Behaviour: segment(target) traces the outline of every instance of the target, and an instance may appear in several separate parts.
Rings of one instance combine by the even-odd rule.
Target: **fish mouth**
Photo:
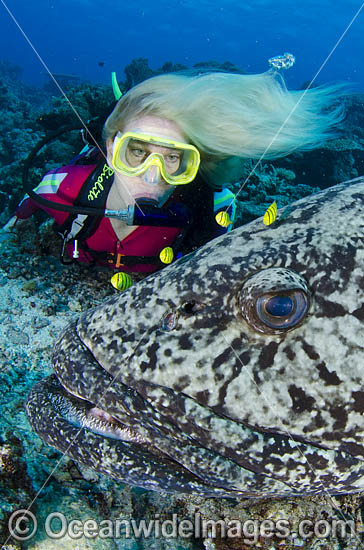
[[[78,463],[121,482],[151,490],[169,493],[195,493],[221,497],[239,493],[233,488],[225,488],[223,483],[217,478],[211,482],[207,472],[202,476],[188,468],[181,461],[158,448],[152,438],[146,438],[136,429],[125,424],[94,404],[73,395],[64,388],[55,375],[51,375],[33,386],[27,398],[26,407],[27,416],[33,428],[42,440]],[[171,449],[178,447],[177,438],[171,438],[169,444]],[[137,418],[134,426],[138,426]]]
[[[126,422],[124,423],[120,420],[88,400],[79,398],[63,386],[61,381],[53,374],[48,380],[47,390],[47,394],[50,406],[56,414],[60,416],[64,421],[79,431],[83,431],[91,432],[97,436],[108,439],[119,441],[128,444],[134,444],[140,446],[150,453],[159,456],[167,456],[152,444],[151,439],[142,435],[138,430],[138,423],[134,418],[132,422],[133,426],[130,426],[130,421],[125,417]]]
[[[61,413],[64,419],[76,427],[81,429],[84,428],[90,430],[94,433],[102,436],[123,441],[136,443],[143,445],[149,445],[150,441],[139,434],[132,428],[124,424],[115,418],[106,411],[85,400],[82,400],[64,390],[64,393],[49,394],[54,407]]]
[[[112,404],[109,412],[84,399],[77,397],[64,388],[56,376],[52,375],[34,385],[25,404],[28,417],[36,433],[46,442],[71,458],[76,462],[119,481],[147,489],[172,493],[194,493],[209,497],[239,497],[259,499],[269,494],[273,497],[307,494],[307,479],[295,487],[289,478],[281,473],[281,469],[289,465],[282,462],[277,473],[265,467],[265,462],[278,449],[288,451],[294,461],[295,451],[285,436],[267,433],[258,445],[258,452],[263,444],[264,454],[254,466],[254,439],[258,434],[249,429],[247,443],[251,439],[252,447],[247,447],[238,462],[222,453],[220,446],[209,447],[208,442],[184,433],[175,425],[161,418],[159,425],[148,403],[140,400],[134,393],[134,411],[129,417],[123,409],[134,390],[119,387],[119,409],[113,414]],[[339,456],[340,475],[346,475],[348,484],[354,483],[357,478],[362,479],[362,462],[344,453]],[[325,452],[328,459],[336,465],[336,452],[315,447],[303,442],[295,442],[303,448],[299,453],[300,458],[305,452],[316,453],[319,460]],[[322,493],[321,470],[316,474],[307,463],[307,470],[311,475],[309,492],[316,495]],[[327,477],[327,468],[323,469],[322,475]],[[334,479],[334,494],[338,490]]]

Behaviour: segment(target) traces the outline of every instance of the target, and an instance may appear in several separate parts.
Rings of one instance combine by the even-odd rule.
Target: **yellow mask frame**
[[[171,185],[181,185],[190,183],[196,177],[200,163],[200,154],[197,148],[189,144],[161,137],[145,134],[133,132],[128,132],[124,133],[118,132],[114,139],[112,157],[112,166],[114,170],[128,176],[138,176],[142,174],[151,166],[157,166],[164,180]],[[131,166],[127,161],[127,149],[133,141],[147,145],[145,151],[147,156],[136,166]],[[180,158],[179,167],[174,173],[170,173],[167,168],[166,155],[161,152],[148,151],[148,146],[153,146],[160,147],[169,151],[178,151]]]

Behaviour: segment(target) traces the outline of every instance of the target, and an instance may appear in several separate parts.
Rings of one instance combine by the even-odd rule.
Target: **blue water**
[[[45,68],[5,9],[4,2],[17,20],[19,25],[49,69],[55,73],[74,74],[93,82],[108,83],[111,70],[116,70],[121,81],[124,77],[123,69],[134,57],[148,57],[150,66],[155,70],[166,61],[192,66],[196,62],[214,59],[220,62],[229,61],[250,72],[262,72],[268,69],[267,58],[288,51],[296,56],[296,64],[286,76],[289,87],[298,87],[315,76],[324,62],[324,67],[317,78],[317,82],[345,81],[353,85],[354,89],[364,91],[363,54],[364,8],[349,28],[349,24],[362,5],[361,0],[308,0],[297,2],[290,0],[164,0],[113,1],[73,0],[35,0],[31,2],[15,0],[0,0],[0,59],[6,59],[24,67],[23,79],[30,84],[42,84],[45,80]],[[346,30],[345,36],[333,52],[333,49]]]

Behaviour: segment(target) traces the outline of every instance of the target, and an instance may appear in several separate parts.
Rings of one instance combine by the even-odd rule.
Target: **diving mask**
[[[192,145],[160,137],[131,132],[122,133],[118,132],[115,137],[113,145],[112,166],[114,170],[128,176],[138,176],[144,173],[152,167],[157,167],[165,181],[172,185],[178,185],[190,183],[196,176],[200,162],[200,155],[198,149]]]

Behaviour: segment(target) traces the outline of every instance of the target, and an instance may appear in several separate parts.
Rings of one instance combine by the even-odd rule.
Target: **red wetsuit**
[[[139,226],[121,241],[117,237],[109,219],[102,217],[95,231],[85,240],[78,242],[79,255],[78,260],[84,263],[105,266],[128,272],[151,272],[161,267],[157,259],[162,249],[172,244],[181,232],[181,228],[169,227],[161,227]],[[36,193],[48,200],[62,204],[73,205],[84,183],[97,166],[93,165],[71,165],[62,167],[47,173],[36,189]],[[62,226],[69,216],[69,212],[63,212],[40,205],[26,195],[17,208],[16,213],[17,218],[25,219],[29,217],[40,208],[48,213],[55,221],[58,226]],[[128,256],[156,257],[156,261],[152,263],[136,263],[132,265],[122,265],[123,255]],[[73,240],[66,244],[67,253],[72,258],[74,244]],[[173,201],[171,197],[168,202]]]

